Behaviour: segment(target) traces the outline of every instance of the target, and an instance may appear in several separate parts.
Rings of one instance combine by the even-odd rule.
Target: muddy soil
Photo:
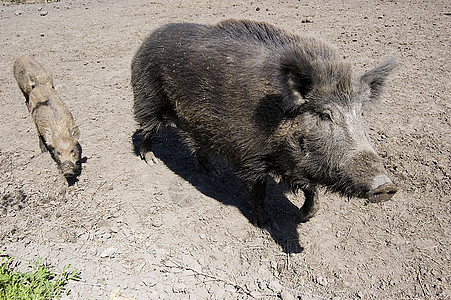
[[[70,264],[81,271],[81,281],[70,283],[71,294],[62,298],[74,299],[146,299],[450,299],[451,104],[450,99],[451,6],[449,1],[359,1],[321,0],[317,1],[169,0],[145,1],[88,0],[13,5],[4,0],[0,5],[0,38],[2,45],[0,60],[0,250],[14,257],[25,266],[26,262],[43,257],[56,270]],[[291,194],[274,181],[268,186],[270,212],[282,230],[272,234],[254,227],[243,187],[228,166],[220,164],[221,175],[216,179],[202,173],[174,130],[158,135],[155,142],[155,152],[160,164],[148,166],[134,153],[133,137],[136,127],[132,114],[133,97],[130,85],[130,65],[133,54],[150,31],[168,22],[187,22],[214,23],[227,18],[243,18],[266,21],[292,32],[317,36],[337,46],[361,74],[387,57],[396,56],[401,65],[389,82],[380,105],[366,115],[370,135],[391,176],[399,184],[399,191],[390,202],[367,205],[364,200],[342,198],[334,194],[320,193],[320,211],[310,222],[300,224],[297,217],[304,196]],[[12,73],[13,61],[22,54],[29,54],[53,71],[57,91],[65,101],[80,128],[85,163],[78,181],[69,186],[47,153],[41,153],[35,129]]]

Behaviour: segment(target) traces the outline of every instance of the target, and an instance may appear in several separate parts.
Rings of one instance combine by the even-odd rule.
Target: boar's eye
[[[324,111],[319,114],[319,115],[321,119],[321,120],[326,121],[332,122],[332,120],[331,113],[328,111]]]

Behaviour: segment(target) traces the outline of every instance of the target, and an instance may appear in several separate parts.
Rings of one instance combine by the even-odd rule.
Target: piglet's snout
[[[75,164],[69,161],[65,161],[61,164],[61,168],[62,172],[65,177],[71,177],[75,175],[74,169],[75,169]]]
[[[368,193],[367,197],[369,201],[374,203],[387,201],[391,199],[398,189],[396,185],[384,174],[382,174],[375,177],[373,181],[372,188]]]

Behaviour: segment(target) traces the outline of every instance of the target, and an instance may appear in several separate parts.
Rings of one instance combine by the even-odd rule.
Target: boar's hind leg
[[[300,210],[301,214],[301,222],[305,222],[309,220],[310,218],[314,216],[318,209],[318,197],[316,189],[312,189],[314,190],[303,190],[304,192],[305,197],[305,201],[303,205]]]
[[[152,150],[152,139],[154,134],[162,131],[173,123],[176,118],[175,114],[170,107],[164,105],[165,97],[159,95],[153,96],[148,99],[141,99],[142,95],[138,93],[135,97],[135,119],[140,125],[142,141],[141,140],[140,156],[144,161],[150,165],[157,164],[158,161]]]
[[[153,134],[152,133],[148,133],[144,134],[143,132],[142,137],[142,141],[140,149],[140,156],[147,164],[152,165],[157,163],[158,162],[152,150],[152,138]]]

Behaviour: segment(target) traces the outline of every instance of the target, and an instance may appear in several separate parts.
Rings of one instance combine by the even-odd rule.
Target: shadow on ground
[[[248,219],[250,223],[253,223],[253,218],[248,201],[247,194],[242,184],[233,173],[232,169],[227,163],[218,161],[213,162],[215,169],[219,174],[217,177],[209,174],[204,174],[199,168],[196,160],[191,154],[188,148],[178,134],[176,129],[172,128],[162,133],[157,134],[153,137],[152,144],[154,154],[160,160],[170,169],[193,186],[202,193],[207,196],[215,199],[226,205],[232,205],[238,208],[243,215]],[[277,183],[272,178],[268,181],[267,192],[267,210],[279,227],[279,231],[272,230],[270,233],[272,237],[281,247],[287,253],[299,253],[304,249],[300,244],[297,228],[300,222],[300,215],[299,208],[289,201],[285,195],[285,191],[284,187]],[[132,136],[134,154],[138,156],[142,138],[138,129]]]

